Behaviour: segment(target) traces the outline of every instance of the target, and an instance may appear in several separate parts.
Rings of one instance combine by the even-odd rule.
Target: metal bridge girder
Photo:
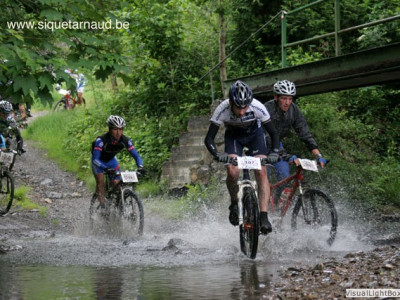
[[[289,80],[295,82],[298,96],[323,93],[354,88],[371,85],[381,84],[400,80],[400,43],[395,43],[390,45],[374,48],[340,56],[300,65],[238,78],[232,79],[225,81],[225,90],[228,91],[231,84],[237,80],[241,80],[247,83],[253,90],[255,97],[261,100],[266,100],[272,96],[272,86],[278,80]]]

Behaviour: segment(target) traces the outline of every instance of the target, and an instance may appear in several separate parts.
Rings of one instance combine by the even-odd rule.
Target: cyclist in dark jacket
[[[297,105],[293,102],[296,95],[296,88],[294,83],[287,80],[277,81],[274,85],[273,89],[274,95],[274,99],[268,101],[265,105],[271,117],[273,124],[278,131],[280,138],[280,150],[285,152],[282,141],[288,134],[292,127],[300,139],[305,143],[307,147],[317,159],[319,164],[323,167],[326,163],[326,162],[318,148],[318,145],[310,132],[305,118]],[[280,180],[289,177],[290,173],[288,162],[282,160],[274,164],[277,174],[277,179]],[[267,143],[269,137],[267,132]]]

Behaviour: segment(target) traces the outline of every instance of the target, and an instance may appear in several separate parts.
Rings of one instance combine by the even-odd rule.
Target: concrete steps
[[[180,188],[192,182],[191,175],[191,167],[203,165],[209,154],[204,144],[204,140],[209,126],[209,116],[196,116],[198,117],[193,117],[188,121],[187,132],[181,134],[179,138],[179,146],[175,147],[171,149],[171,155],[169,161],[165,162],[162,168],[161,180],[166,180],[171,188]]]

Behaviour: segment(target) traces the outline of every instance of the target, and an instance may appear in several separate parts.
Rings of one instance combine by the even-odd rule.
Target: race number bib
[[[318,170],[317,161],[315,160],[303,159],[299,159],[301,165],[303,169],[311,171],[318,172]]]
[[[14,155],[14,153],[8,152],[0,152],[0,160],[3,164],[7,166],[7,167],[10,166],[13,161]]]
[[[127,183],[132,182],[138,182],[138,180],[136,172],[132,171],[124,171],[126,172],[121,172],[122,181]]]
[[[261,168],[261,162],[260,158],[251,157],[247,156],[243,156],[245,157],[237,157],[238,168],[241,169],[253,169],[260,170]]]

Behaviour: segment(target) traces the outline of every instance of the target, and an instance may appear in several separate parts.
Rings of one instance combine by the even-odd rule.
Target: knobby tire
[[[135,192],[130,189],[123,189],[124,201],[120,203],[120,207],[121,217],[126,221],[130,222],[133,229],[134,233],[141,235],[143,234],[144,224],[144,212],[143,205],[139,197]]]
[[[3,215],[7,213],[10,209],[11,208],[14,196],[14,180],[10,172],[9,171],[3,170],[0,175],[0,215]]]
[[[252,259],[256,257],[257,253],[259,232],[259,214],[258,201],[254,189],[247,187],[244,190],[243,199],[242,197],[243,207],[243,224],[240,225],[240,241],[241,251],[248,257]]]
[[[314,228],[323,226],[327,226],[329,230],[327,242],[330,246],[334,241],[336,236],[338,223],[337,211],[336,211],[333,200],[328,195],[321,191],[316,189],[308,189],[301,196],[300,194],[294,207],[292,215],[291,224],[292,229],[295,230],[301,224],[308,226],[313,226]]]
[[[54,106],[53,110],[55,111],[59,111],[66,110],[66,98],[63,98],[61,99],[57,102],[56,103]]]

